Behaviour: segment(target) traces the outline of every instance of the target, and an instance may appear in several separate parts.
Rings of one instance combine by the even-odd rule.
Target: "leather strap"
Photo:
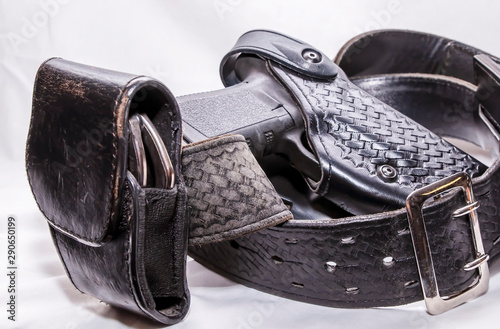
[[[494,134],[498,126],[494,121],[481,119],[475,87],[473,57],[481,52],[470,47],[459,46],[442,38],[416,33],[399,31],[369,34],[355,39],[346,45],[336,60],[347,74],[340,70],[334,82],[320,81],[271,63],[274,70],[302,105],[309,128],[319,135],[318,142],[313,140],[312,145],[319,148],[325,135],[333,143],[323,146],[327,156],[336,146],[342,150],[338,159],[325,169],[335,172],[345,159],[352,162],[364,176],[374,162],[357,161],[359,141],[376,143],[364,137],[366,127],[352,126],[361,116],[376,115],[398,124],[386,124],[388,131],[403,136],[405,149],[393,152],[426,156],[416,149],[422,137],[429,146],[433,165],[440,163],[441,177],[451,174],[448,170],[456,165],[448,160],[467,162],[458,166],[457,170],[474,169],[477,162],[434,134],[459,137],[492,149],[494,158],[488,169],[481,168],[473,180],[473,190],[480,205],[478,215],[485,251],[490,257],[490,264],[500,257],[500,219],[496,201],[500,195],[498,141]],[[204,265],[243,284],[284,297],[327,306],[360,308],[406,304],[423,298],[422,289],[406,209],[402,208],[396,210],[353,216],[340,210],[326,199],[310,193],[307,185],[296,182],[301,176],[281,159],[269,157],[261,160],[261,164],[278,191],[290,204],[294,218],[277,227],[272,227],[235,240],[188,248],[190,254]],[[463,193],[454,189],[450,192],[425,204],[423,211],[426,231],[441,295],[450,296],[467,289],[477,278],[476,271],[465,271],[464,266],[476,258],[468,216],[454,217],[455,211],[465,205]],[[350,210],[351,204],[367,202],[367,193],[354,193],[345,191],[343,208]],[[350,178],[331,186],[334,190],[350,188],[360,182]],[[380,159],[384,161],[413,160],[391,156],[391,150]],[[398,109],[399,113],[369,95],[374,94]],[[496,107],[488,107],[487,118],[497,118]],[[346,76],[356,74],[354,82],[369,92],[359,90]],[[444,163],[436,160],[442,156],[442,148],[450,155]],[[403,202],[410,190],[395,193]],[[445,67],[447,72],[453,72],[453,77],[438,75]],[[423,134],[412,141],[409,130]],[[494,76],[479,74],[491,82],[498,81]],[[435,133],[423,128],[420,124],[428,125]],[[385,135],[380,129],[375,139]],[[403,113],[421,124],[404,118]],[[334,131],[333,139],[324,133]],[[376,188],[370,190],[378,195],[379,184]],[[385,140],[393,147],[395,140]],[[400,173],[407,166],[397,166]],[[430,183],[423,176],[422,184]],[[436,65],[444,58],[446,64]],[[354,134],[360,137],[356,140],[351,139]],[[443,54],[439,45],[447,49]],[[346,171],[338,170],[339,177]],[[378,159],[366,153],[369,159]],[[463,127],[465,133],[456,130]],[[343,134],[351,134],[343,140]]]
[[[358,85],[381,100],[398,108],[406,114],[412,117],[418,116],[424,125],[442,135],[466,140],[484,148],[492,148],[492,156],[498,156],[498,149],[496,131],[498,127],[498,114],[496,110],[498,97],[499,79],[498,58],[475,48],[453,40],[433,35],[417,32],[393,30],[385,30],[359,35],[348,42],[341,50],[335,60]],[[425,105],[437,108],[442,115],[421,114]],[[424,95],[424,99],[419,99],[407,89],[413,88],[421,91],[418,95]],[[375,51],[383,60],[373,62],[370,57]],[[405,91],[399,93],[389,92],[397,86]],[[406,100],[406,104],[402,106],[403,97],[399,96],[412,97]]]
[[[315,48],[304,42],[276,32],[265,30],[253,30],[242,35],[238,40],[235,46],[228,52],[221,62],[220,70],[221,78],[226,87],[237,84],[241,82],[241,78],[236,74],[235,69],[236,62],[240,54],[253,54],[265,59],[271,59],[283,66],[311,77],[324,80],[330,80],[335,78],[337,74],[337,67],[331,62],[327,56]]]
[[[182,170],[188,193],[188,206],[190,210],[190,222],[189,245],[199,245],[237,238],[249,233],[280,224],[292,218],[290,211],[285,206],[269,180],[251,153],[245,140],[242,135],[230,135],[188,145],[183,149],[182,164]]]

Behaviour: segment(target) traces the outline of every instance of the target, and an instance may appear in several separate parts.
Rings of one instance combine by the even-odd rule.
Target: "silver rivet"
[[[390,256],[383,258],[383,264],[387,267],[392,267],[395,263],[394,259],[392,259],[394,258]]]
[[[349,294],[358,294],[359,292],[359,288],[357,287],[348,287],[350,288],[346,288],[346,293]]]
[[[342,244],[353,244],[355,241],[354,237],[345,237],[347,238],[342,238],[341,241]]]
[[[383,165],[378,168],[377,173],[380,178],[385,181],[392,181],[396,178],[398,174],[396,169],[393,167],[389,165]]]
[[[302,53],[303,58],[308,62],[313,63],[318,63],[321,61],[321,57],[322,58],[320,53],[312,49],[305,49]]]
[[[417,286],[418,286],[418,281],[414,280],[413,280],[406,282],[404,285],[404,287],[408,289],[413,288]]]
[[[327,261],[325,264],[325,268],[327,272],[332,273],[335,271],[337,264],[333,261]]]

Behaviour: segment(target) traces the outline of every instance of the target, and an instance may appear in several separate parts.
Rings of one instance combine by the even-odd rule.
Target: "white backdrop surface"
[[[213,90],[222,87],[218,73],[219,62],[241,34],[251,29],[262,28],[276,30],[303,40],[321,49],[333,58],[342,45],[353,36],[372,29],[395,28],[418,30],[441,35],[467,43],[500,56],[500,42],[498,38],[500,1],[419,1],[409,2],[401,0],[353,1],[290,1],[212,0],[174,1],[148,0],[144,1],[50,0],[30,1],[0,0],[0,302],[0,328],[161,328],[161,326],[107,305],[77,291],[66,276],[50,238],[48,228],[31,195],[24,170],[24,150],[30,116],[32,88],[37,68],[45,60],[54,56],[109,69],[152,76],[162,81],[177,95]],[[426,314],[422,302],[394,308],[355,310],[328,308],[283,299],[241,286],[215,274],[193,261],[188,262],[188,282],[193,299],[187,319],[173,328],[454,328],[498,328],[500,321],[500,269],[498,265],[493,268],[490,289],[487,295],[440,316],[433,317]],[[14,217],[17,223],[17,313],[15,322],[7,320],[7,218]]]

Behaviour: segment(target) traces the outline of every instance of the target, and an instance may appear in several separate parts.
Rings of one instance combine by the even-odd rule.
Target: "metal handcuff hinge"
[[[141,187],[146,187],[148,184],[148,169],[146,148],[153,164],[154,171],[155,187],[159,188],[172,189],[175,184],[175,175],[171,160],[164,143],[154,125],[146,114],[142,114],[136,113],[128,120],[130,132],[130,138],[137,165],[136,164],[137,179]]]

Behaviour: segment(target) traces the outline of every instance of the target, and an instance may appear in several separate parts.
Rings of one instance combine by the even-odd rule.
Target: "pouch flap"
[[[119,194],[124,180],[126,149],[125,128],[124,122],[127,116],[129,101],[125,94],[135,76],[91,67],[59,59],[51,59],[41,65],[36,78],[33,99],[33,106],[26,155],[27,172],[31,187],[38,205],[53,228],[88,245],[101,245],[110,239],[114,230],[118,225],[117,218]]]

